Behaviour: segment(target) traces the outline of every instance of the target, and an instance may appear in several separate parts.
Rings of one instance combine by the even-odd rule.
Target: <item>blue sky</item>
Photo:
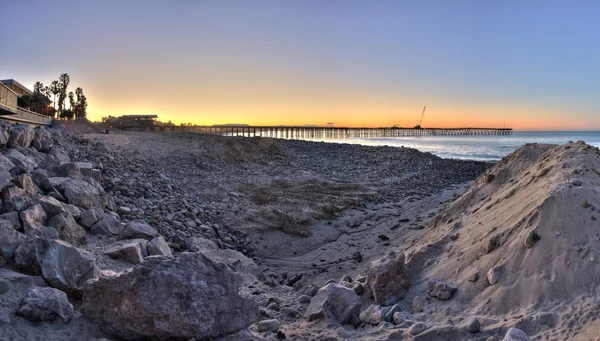
[[[70,73],[73,86],[82,86],[90,102],[90,116],[95,117],[133,113],[158,113],[161,118],[178,122],[274,124],[320,124],[331,122],[342,125],[412,125],[426,104],[431,125],[446,126],[467,124],[497,126],[505,122],[519,129],[600,129],[597,95],[600,91],[599,5],[590,1],[327,1],[68,1],[1,2],[0,12],[7,13],[0,22],[2,54],[0,66],[0,78],[14,78],[28,86],[37,80],[48,83],[62,72]]]

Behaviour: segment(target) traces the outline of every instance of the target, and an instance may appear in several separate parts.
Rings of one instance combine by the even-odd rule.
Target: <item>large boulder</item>
[[[83,209],[89,209],[93,207],[98,207],[103,208],[105,204],[103,197],[103,191],[87,182],[80,179],[70,179],[61,183],[58,187],[62,192],[68,203],[79,207]]]
[[[60,239],[64,240],[74,245],[80,245],[84,243],[86,234],[83,228],[77,224],[75,220],[71,214],[67,212],[63,212],[56,215],[49,220],[47,225],[57,231]]]
[[[57,289],[45,287],[34,288],[24,297],[16,314],[32,322],[52,322],[59,318],[63,320],[64,323],[68,323],[73,316],[74,308],[69,302],[65,293]]]
[[[343,324],[348,324],[352,315],[360,315],[361,299],[354,290],[334,283],[330,283],[320,289],[312,299],[304,314],[308,322],[319,319],[324,319],[328,321]]]
[[[8,148],[23,147],[29,147],[35,135],[34,129],[30,126],[26,124],[19,124],[13,126],[8,139],[7,144]]]
[[[12,129],[12,124],[10,123],[5,120],[0,120],[0,147],[4,147],[7,143]]]
[[[52,136],[50,132],[46,127],[41,126],[34,129],[34,136],[31,142],[31,147],[32,147],[41,152],[47,152],[51,149],[53,145],[53,141]]]
[[[168,244],[165,239],[161,236],[160,236],[153,238],[147,245],[147,250],[149,255],[170,256],[172,256],[172,252]]]
[[[507,332],[505,336],[502,341],[528,341],[530,340],[526,333],[519,329],[515,328],[510,328]]]
[[[37,168],[39,162],[38,158],[34,157],[29,157],[24,154],[19,150],[15,149],[10,149],[4,156],[17,166],[20,166],[22,169],[30,171],[30,172]]]
[[[146,239],[151,239],[158,235],[158,231],[143,220],[135,220],[126,224],[125,228],[119,233],[118,240],[127,239],[135,239],[139,238]]]
[[[44,210],[40,204],[35,204],[24,210],[19,213],[19,216],[22,222],[23,230],[24,228],[25,233],[31,233],[45,224],[47,216]]]
[[[77,248],[66,242],[59,240],[51,240],[37,239],[35,242],[35,258],[41,270],[42,277],[53,287],[69,293],[79,293],[85,282],[90,279],[95,278],[99,276],[99,270],[96,264],[94,256],[86,251]]]
[[[48,196],[42,196],[38,201],[46,213],[46,215],[50,218],[51,218],[58,214],[65,212],[66,210],[62,203],[56,199],[52,197]]]
[[[15,211],[3,214],[0,215],[0,226],[4,227],[11,228],[18,231],[23,231],[22,228],[21,222],[19,217],[19,213]]]
[[[102,209],[98,208],[92,208],[90,209],[82,212],[80,216],[80,221],[79,221],[82,226],[89,229],[93,225],[101,220],[104,213]]]
[[[104,253],[110,257],[116,259],[123,259],[133,264],[139,264],[144,261],[144,257],[148,255],[146,248],[147,241],[142,239],[137,240],[122,242],[118,242],[113,245],[107,249]]]
[[[17,247],[27,240],[27,237],[23,234],[11,228],[0,225],[0,256],[7,258],[12,258]]]
[[[122,226],[118,215],[112,212],[109,212],[102,214],[101,219],[95,223],[91,226],[90,231],[92,234],[109,235],[117,235],[123,230],[123,226]]]
[[[405,257],[403,253],[390,252],[383,258],[372,262],[367,272],[366,291],[369,297],[374,298],[375,302],[381,305],[390,305],[396,302],[404,296],[409,288],[410,282],[405,270]]]
[[[14,184],[10,184],[4,187],[0,195],[2,202],[2,211],[5,213],[15,211],[21,211],[32,205],[36,203],[37,200],[34,194],[30,193]]]
[[[224,264],[212,261],[200,253],[183,253],[175,257],[149,257],[141,264],[136,266],[129,272],[116,277],[102,278],[86,286],[84,290],[82,310],[87,319],[98,326],[107,334],[115,338],[130,339],[208,339],[233,333],[250,325],[258,319],[258,307],[253,300],[241,297],[238,293],[241,277]]]

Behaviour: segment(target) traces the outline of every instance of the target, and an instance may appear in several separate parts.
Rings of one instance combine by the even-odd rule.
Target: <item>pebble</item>
[[[494,266],[488,271],[487,276],[488,281],[490,285],[494,285],[498,283],[500,280],[505,267],[501,266]]]
[[[299,303],[304,304],[309,304],[311,302],[312,298],[310,296],[306,295],[303,295],[298,298]]]
[[[466,328],[468,332],[474,334],[479,332],[481,327],[480,321],[476,318],[472,318],[468,320]]]
[[[279,329],[280,325],[281,325],[279,321],[275,319],[270,319],[268,320],[264,320],[259,322],[257,326],[259,332],[265,332]]]
[[[425,331],[427,329],[427,325],[424,323],[420,322],[411,326],[408,331],[412,336],[418,335]]]

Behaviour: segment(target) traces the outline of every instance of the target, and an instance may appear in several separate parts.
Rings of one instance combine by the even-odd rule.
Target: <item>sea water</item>
[[[374,146],[410,147],[425,152],[429,152],[443,158],[463,159],[495,162],[513,152],[520,147],[529,143],[552,144],[562,144],[572,141],[582,140],[595,147],[600,147],[600,132],[580,131],[514,131],[513,135],[503,136],[492,135],[486,136],[481,135],[469,136],[427,136],[384,138],[351,138],[339,140],[326,139],[321,141],[328,142],[349,143]]]

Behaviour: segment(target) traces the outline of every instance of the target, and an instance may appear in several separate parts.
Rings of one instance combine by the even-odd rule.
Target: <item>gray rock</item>
[[[1,190],[6,186],[8,185],[10,180],[12,176],[9,171],[0,170],[0,190]]]
[[[35,135],[34,129],[30,126],[26,124],[18,124],[13,126],[11,130],[10,135],[7,141],[7,147],[11,148],[20,147],[29,147]]]
[[[20,166],[23,170],[28,171],[32,171],[37,168],[38,164],[35,158],[28,157],[20,151],[16,149],[10,149],[6,154],[5,152],[5,157],[9,159],[13,163],[15,164],[15,167]]]
[[[70,243],[74,245],[80,245],[85,243],[85,238],[86,234],[83,228],[77,224],[75,220],[71,214],[67,212],[64,212],[56,215],[48,221],[48,226],[55,229],[58,233],[60,238],[61,239]]]
[[[168,244],[165,239],[161,236],[159,236],[154,238],[148,243],[147,248],[148,254],[151,255],[168,256],[168,257],[172,256],[172,252]]]
[[[504,267],[500,265],[499,266],[495,266],[488,271],[487,276],[488,284],[493,285],[497,284],[500,280],[504,271]]]
[[[452,295],[458,288],[450,284],[442,281],[438,278],[433,278],[428,281],[428,292],[430,296],[435,297],[442,300],[446,300],[450,299]]]
[[[2,209],[3,213],[6,213],[14,211],[21,211],[32,205],[36,203],[36,199],[34,194],[26,192],[27,191],[13,184],[10,184],[4,187],[0,195],[2,202]]]
[[[360,312],[359,316],[360,320],[368,324],[373,325],[377,325],[381,322],[382,318],[382,310],[381,306],[377,305],[370,305],[368,308],[361,312]]]
[[[478,274],[477,272],[472,274],[468,277],[468,281],[473,282],[477,282],[479,278],[479,272]]]
[[[134,240],[136,241],[122,242],[118,242],[113,245],[104,252],[104,253],[112,258],[117,259],[123,259],[133,264],[141,264],[144,260],[144,255],[142,250],[145,250],[146,246],[145,243],[148,243],[144,240]],[[140,242],[143,241],[144,243]]]
[[[59,189],[62,192],[68,203],[83,209],[88,209],[95,207],[104,208],[105,204],[103,197],[103,191],[83,180],[79,179],[70,179],[60,184]]]
[[[59,166],[53,169],[56,176],[60,177],[64,177],[74,179],[81,179],[82,177],[81,171],[79,166],[77,163],[71,162],[66,162],[68,163],[63,163]]]
[[[257,324],[257,328],[258,332],[276,331],[280,328],[281,324],[278,320],[274,319],[268,319],[270,320],[265,320],[261,321]]]
[[[390,252],[382,259],[372,262],[367,272],[367,280],[365,288],[369,297],[373,297],[376,303],[384,305],[389,305],[394,303],[401,299],[408,290],[410,283],[409,279],[405,271],[404,261],[405,257],[403,253],[398,253]]]
[[[55,188],[59,188],[65,182],[70,180],[70,178],[68,177],[51,177],[44,179],[41,184],[41,188],[46,191],[50,191]]]
[[[45,226],[41,226],[27,234],[30,238],[31,237],[46,239],[50,240],[53,239],[60,239],[58,231],[53,228]]]
[[[414,313],[418,313],[423,311],[428,303],[428,298],[422,295],[418,295],[413,298],[412,305],[412,312]]]
[[[302,304],[306,304],[310,303],[312,298],[310,296],[306,295],[302,295],[298,298],[298,302]]]
[[[7,143],[12,129],[12,124],[7,121],[3,120],[1,121],[0,122],[0,147],[4,147]]]
[[[355,327],[356,328],[358,328],[361,324],[360,318],[354,314],[350,317],[350,319],[349,323]]]
[[[400,312],[401,311],[401,307],[400,306],[396,304],[397,305],[393,305],[386,313],[384,317],[384,320],[387,322],[393,322],[393,317],[396,312]]]
[[[506,334],[502,341],[528,341],[530,340],[526,333],[519,329],[515,328],[510,328]]]
[[[290,318],[296,318],[299,314],[300,313],[296,310],[292,308],[288,307],[283,307],[279,310],[280,312],[280,313]]]
[[[124,229],[120,222],[117,214],[110,212],[102,214],[102,219],[91,226],[90,231],[92,234],[109,235],[117,235]]]
[[[472,318],[467,321],[467,323],[466,328],[468,332],[474,334],[479,332],[481,328],[481,326],[480,321],[476,318]]]
[[[62,203],[56,199],[52,197],[48,196],[44,196],[39,199],[39,203],[42,207],[49,218],[53,217],[58,214],[65,212],[66,210]]]
[[[34,136],[31,142],[30,146],[41,152],[49,152],[53,145],[53,139],[51,134],[46,127],[41,126],[34,129]]]
[[[413,336],[418,335],[425,331],[427,329],[427,325],[424,323],[421,322],[414,324],[409,328],[408,332]]]
[[[15,251],[21,244],[27,240],[27,237],[23,234],[11,228],[0,225],[0,256],[7,258],[13,258]]]
[[[0,154],[0,170],[4,171],[8,171],[8,172],[16,166],[12,161],[2,154]]]
[[[102,209],[98,208],[92,208],[90,209],[82,212],[80,216],[80,222],[81,226],[82,226],[89,229],[93,225],[98,222],[102,219],[104,213]]]
[[[99,270],[97,266],[93,255],[84,250],[78,249],[66,242],[59,240],[49,240],[37,239],[35,242],[35,256],[41,270],[42,277],[53,287],[69,293],[79,293],[85,282],[90,279],[99,277]]]
[[[540,237],[539,236],[535,230],[530,230],[528,233],[524,242],[524,246],[529,249],[530,248],[532,248],[537,240],[539,240]]]
[[[32,322],[52,322],[59,318],[63,320],[64,323],[68,323],[71,319],[74,311],[73,307],[69,302],[65,293],[59,290],[52,288],[42,287],[44,288],[33,288],[23,299],[16,313],[19,315]]]
[[[137,239],[135,238],[151,239],[158,235],[158,232],[151,226],[142,220],[135,220],[130,222],[129,222],[119,234],[117,239],[121,240],[124,239]]]
[[[360,313],[361,299],[353,290],[334,283],[331,283],[319,289],[316,295],[312,298],[311,302],[307,308],[305,314],[306,319],[310,322],[322,318],[328,321],[347,325],[352,314],[359,315]]]
[[[205,339],[231,334],[247,327],[258,319],[258,307],[253,300],[241,297],[238,293],[242,278],[225,264],[212,261],[200,253],[183,253],[175,257],[149,257],[141,264],[136,266],[129,272],[116,277],[102,278],[86,286],[83,297],[82,310],[86,318],[112,337],[126,339],[188,339],[192,338]]]
[[[21,223],[19,216],[19,212],[14,211],[12,212],[11,212],[0,215],[0,226],[14,229],[18,231],[23,231]]]
[[[47,218],[46,214],[44,210],[40,204],[35,204],[24,210],[19,213],[20,218],[22,222],[25,233],[30,233],[34,230],[46,224],[45,223]]]

